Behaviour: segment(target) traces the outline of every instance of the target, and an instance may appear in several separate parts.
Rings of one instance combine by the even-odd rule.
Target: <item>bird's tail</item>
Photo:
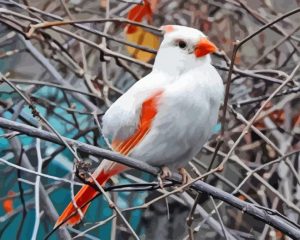
[[[99,192],[92,187],[88,185],[84,185],[76,195],[74,198],[74,200],[77,206],[75,207],[72,201],[71,201],[57,220],[54,228],[58,226],[63,223],[72,226],[79,223],[81,221],[81,217],[79,212],[76,207],[80,209],[83,215],[85,214],[90,204],[90,202],[97,194]],[[124,165],[120,164],[106,160],[104,160],[95,171],[93,174],[93,176],[102,187],[106,182],[113,176],[128,168]]]

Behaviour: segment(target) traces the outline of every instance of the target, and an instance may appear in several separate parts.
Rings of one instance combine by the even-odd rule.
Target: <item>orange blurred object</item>
[[[2,205],[5,212],[8,213],[12,212],[14,210],[13,203],[13,198],[10,197],[15,195],[16,194],[12,191],[9,191],[7,195],[8,195],[8,198],[3,201]]]
[[[283,124],[285,120],[285,115],[283,110],[281,109],[271,112],[268,116],[273,122],[279,125]],[[262,129],[266,127],[263,121],[263,119],[262,119],[258,121],[253,125],[259,129]],[[264,109],[265,111],[269,109],[273,106],[272,103],[268,103]]]
[[[159,37],[145,30],[141,27],[129,24],[125,29],[125,36],[127,41],[134,43],[140,46],[148,47],[154,49],[158,49],[160,42]],[[152,24],[152,10],[151,6],[149,2],[145,0],[143,5],[139,5],[135,6],[129,11],[128,15],[128,19],[134,21],[141,22],[145,19],[148,24]],[[126,46],[127,52],[135,58],[142,61],[147,62],[154,58],[156,56],[152,53],[151,53],[137,49],[133,47]]]

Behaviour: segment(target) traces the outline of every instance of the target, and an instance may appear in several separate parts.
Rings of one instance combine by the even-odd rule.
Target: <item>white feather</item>
[[[182,75],[179,80],[168,86],[161,99],[157,116],[156,116],[150,131],[140,144],[137,145],[131,155],[132,157],[143,160],[153,165],[159,166],[166,165],[172,168],[183,167],[201,148],[211,135],[214,126],[217,122],[218,115],[218,111],[223,94],[222,82],[218,74],[214,68],[212,66],[203,68],[196,68]]]

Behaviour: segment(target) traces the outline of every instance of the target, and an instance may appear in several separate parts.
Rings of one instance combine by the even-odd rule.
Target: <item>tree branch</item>
[[[245,202],[230,194],[201,181],[197,181],[190,186],[195,190],[207,194],[215,198],[223,201],[236,208],[237,208],[263,222],[272,226],[293,238],[296,239],[300,238],[300,226],[292,224],[280,216],[275,214],[271,209],[263,208],[253,204]],[[70,145],[76,146],[78,150],[93,155],[109,159],[109,160],[124,164],[132,168],[140,170],[154,175],[158,175],[159,169],[151,166],[143,162],[129,157],[125,157],[117,153],[67,138],[63,139]],[[8,120],[0,117],[0,127],[11,130],[17,131],[30,136],[39,138],[62,145],[64,145],[55,134],[19,123]],[[180,184],[181,178],[177,173],[173,173],[172,178],[168,179]]]

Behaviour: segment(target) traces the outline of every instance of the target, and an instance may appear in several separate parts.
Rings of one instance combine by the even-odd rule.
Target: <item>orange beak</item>
[[[202,37],[198,43],[197,42],[196,46],[194,50],[194,53],[197,58],[204,56],[208,54],[216,52],[218,49],[215,45],[206,38],[204,37]]]

